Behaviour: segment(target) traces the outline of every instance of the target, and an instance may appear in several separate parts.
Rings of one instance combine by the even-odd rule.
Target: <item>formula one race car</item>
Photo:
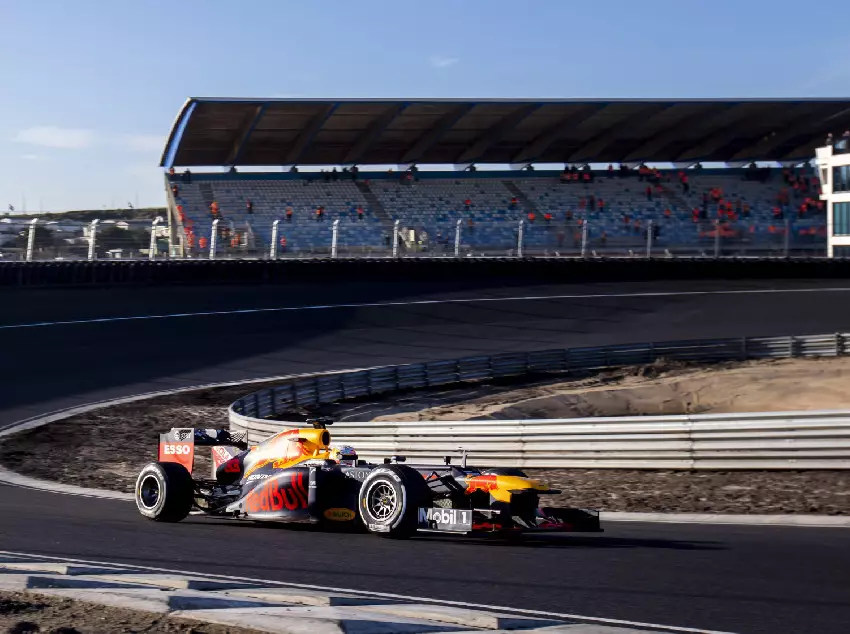
[[[460,467],[452,464],[449,456],[439,465],[406,465],[402,457],[387,459],[380,465],[360,460],[351,446],[331,447],[327,418],[308,421],[311,427],[281,432],[250,448],[244,435],[225,430],[176,428],[160,435],[158,462],[149,463],[140,471],[135,488],[135,501],[141,514],[156,521],[178,522],[194,511],[206,515],[244,519],[311,523],[340,522],[386,536],[405,537],[419,530],[467,534],[478,533],[515,534],[531,531],[562,531],[601,532],[598,512],[580,509],[538,507],[538,495],[558,492],[512,468],[477,469],[466,466],[465,453]],[[211,446],[213,463],[211,479],[193,478],[195,447]]]

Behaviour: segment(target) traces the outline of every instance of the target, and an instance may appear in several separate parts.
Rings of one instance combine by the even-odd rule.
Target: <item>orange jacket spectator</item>
[[[552,218],[552,214],[548,212],[545,212],[543,218],[544,216],[544,220],[548,222],[551,222]]]
[[[201,237],[198,242],[200,248],[202,249],[206,249],[208,245],[208,239],[205,237]]]
[[[670,218],[672,215],[672,213],[670,209],[669,208],[665,208],[664,215],[666,218]]]
[[[529,212],[527,216],[528,220],[530,223],[534,223],[536,216],[534,212]]]

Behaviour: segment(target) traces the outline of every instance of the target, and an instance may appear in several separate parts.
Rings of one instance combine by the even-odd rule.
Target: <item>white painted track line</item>
[[[824,288],[720,290],[704,291],[678,291],[555,295],[442,299],[384,302],[349,303],[226,310],[146,315],[95,318],[75,320],[34,322],[21,324],[1,325],[0,330],[106,323],[214,316],[259,314],[264,313],[291,312],[359,308],[369,308],[482,303],[491,303],[521,301],[538,301],[572,299],[591,300],[610,299],[745,295],[807,294],[816,293],[850,293],[850,287],[830,287]]]

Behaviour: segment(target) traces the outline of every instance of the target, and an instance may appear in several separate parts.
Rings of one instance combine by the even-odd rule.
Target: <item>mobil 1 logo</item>
[[[472,530],[472,510],[468,509],[436,508],[419,508],[419,526],[426,529],[459,532],[468,532]]]

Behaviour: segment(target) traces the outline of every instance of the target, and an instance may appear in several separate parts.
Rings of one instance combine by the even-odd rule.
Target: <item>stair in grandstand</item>
[[[368,203],[372,213],[381,223],[384,228],[389,229],[393,226],[393,220],[387,212],[374,193],[367,182],[358,180],[354,183],[361,192]]]
[[[503,184],[511,193],[514,196],[520,201],[522,208],[529,212],[533,212],[537,213],[537,207],[535,203],[529,199],[526,195],[513,181],[505,180]]]
[[[209,207],[215,199],[215,193],[214,195],[212,184],[205,182],[201,182],[198,187],[204,201],[206,208],[209,209]]]

